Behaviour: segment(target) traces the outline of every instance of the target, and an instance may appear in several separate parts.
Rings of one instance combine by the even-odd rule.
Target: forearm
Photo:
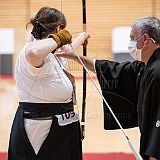
[[[71,45],[72,45],[74,49],[78,49],[85,41],[89,36],[89,34],[85,32],[81,32],[83,33],[80,33],[77,37],[73,39]]]
[[[94,63],[93,59],[91,59],[85,56],[79,56],[83,63],[86,67],[87,69],[95,73],[94,64]],[[69,59],[73,60],[77,62],[81,65],[82,65],[77,55],[69,55],[68,58]]]
[[[42,64],[44,60],[48,55],[50,53],[57,47],[57,43],[51,38],[47,38],[45,39],[36,41],[29,44],[26,49],[26,58],[29,63],[34,66],[38,66]]]

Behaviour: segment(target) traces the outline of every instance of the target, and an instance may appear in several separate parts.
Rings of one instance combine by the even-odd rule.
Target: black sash
[[[24,118],[34,119],[35,118],[42,118],[53,117],[55,115],[63,114],[74,110],[73,105],[73,103],[72,102],[66,103],[33,103],[23,102],[19,102],[19,104],[18,111],[22,111],[24,116]]]

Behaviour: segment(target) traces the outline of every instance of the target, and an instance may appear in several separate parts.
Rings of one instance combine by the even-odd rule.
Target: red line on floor
[[[87,153],[83,155],[84,159],[85,160],[136,160],[133,154],[118,153],[114,153],[102,154],[97,154],[91,153],[87,154]]]
[[[0,160],[7,160],[8,158],[7,157],[7,153],[1,152],[0,153]]]
[[[98,154],[90,153],[86,153],[84,154],[83,155],[83,160],[136,160],[133,154],[117,153],[112,153],[104,154],[100,153]],[[0,160],[7,160],[7,153],[1,152],[0,155]]]
[[[0,80],[12,80],[13,78],[13,76],[9,75],[2,75],[4,76],[0,75]]]

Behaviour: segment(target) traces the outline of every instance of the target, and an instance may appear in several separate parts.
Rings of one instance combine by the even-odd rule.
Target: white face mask
[[[136,60],[141,61],[141,57],[142,51],[141,49],[137,49],[137,41],[135,40],[130,40],[128,47],[129,52],[132,57]]]

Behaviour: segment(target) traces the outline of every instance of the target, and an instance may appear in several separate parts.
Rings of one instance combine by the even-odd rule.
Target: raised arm
[[[83,32],[81,33],[77,36],[77,37],[72,40],[72,43],[71,43],[74,48],[74,49],[78,49],[88,38],[90,38],[89,34],[87,32]]]
[[[75,53],[74,52],[72,48],[70,47],[64,48],[66,47],[62,47],[62,51],[60,52],[55,53],[57,56],[65,58],[76,61],[78,63],[81,65],[82,65],[79,59]],[[89,34],[87,32],[83,32],[81,33],[74,39],[73,40],[71,44],[72,46],[75,50],[79,48],[88,38],[90,38]],[[84,64],[87,68],[89,70],[95,73],[94,62],[94,60],[90,58],[83,56],[79,56]]]
[[[26,58],[29,63],[33,66],[35,67],[39,67],[42,66],[44,60],[48,55],[50,53],[55,49],[57,48],[57,44],[55,40],[51,38],[45,38],[47,39],[39,40],[35,41],[29,44],[26,48]]]
[[[58,33],[49,35],[50,38],[48,38],[40,40],[35,41],[29,44],[26,48],[26,58],[29,63],[33,66],[36,67],[41,67],[39,66],[43,65],[44,60],[48,55],[50,53],[55,49],[60,47],[66,44],[72,43],[71,42],[71,36],[69,32],[65,30],[62,30]]]

